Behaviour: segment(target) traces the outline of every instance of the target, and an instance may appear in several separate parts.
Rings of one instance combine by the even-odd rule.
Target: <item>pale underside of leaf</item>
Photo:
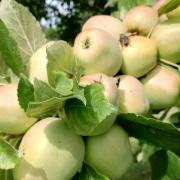
[[[28,10],[28,9],[19,4],[13,0],[2,0],[0,6],[0,17],[5,24],[16,41],[20,50],[21,56],[22,57],[25,64],[27,65],[28,62],[33,53],[46,42],[45,36],[44,35],[39,24],[36,20]]]

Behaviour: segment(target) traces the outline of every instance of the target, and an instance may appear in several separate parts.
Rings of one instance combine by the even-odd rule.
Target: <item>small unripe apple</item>
[[[153,109],[163,109],[168,108],[175,104],[179,96],[180,90],[180,76],[178,72],[174,69],[168,66],[163,65],[159,65],[156,67],[150,72],[141,80],[144,86],[146,93],[147,93],[150,104],[150,107]]]
[[[24,111],[20,106],[18,101],[17,92],[17,84],[13,83],[12,84],[8,84],[3,86],[0,86],[0,132],[6,133],[9,134],[21,134],[25,132],[29,127],[37,121],[37,119],[33,118],[27,117]]]
[[[75,55],[78,59],[81,66],[82,65],[83,66],[85,70],[85,74],[103,73],[108,75],[110,76],[114,76],[119,70],[121,66],[122,60],[121,52],[120,52],[119,48],[119,44],[110,34],[103,30],[99,29],[90,29],[80,33],[76,38],[74,43],[74,47],[73,47]]]
[[[32,83],[33,83],[35,78],[39,80],[41,80],[45,82],[48,82],[47,72],[47,68],[46,68],[48,60],[47,59],[46,49],[51,46],[54,42],[55,41],[51,41],[47,43],[37,50],[32,56],[29,63],[29,78]]]
[[[83,31],[94,28],[102,29],[102,30],[106,31],[112,35],[118,42],[120,35],[120,34],[124,34],[126,31],[124,24],[119,20],[121,19],[118,19],[109,15],[95,15],[97,16],[93,16],[88,19],[84,24],[82,28],[82,32]]]
[[[159,57],[166,60],[176,63],[179,63],[180,61],[180,23],[178,22],[171,21],[167,21],[165,22],[160,24],[156,26],[152,33],[151,38],[156,42],[158,50]]]
[[[97,73],[97,74],[88,75],[81,77],[80,82],[80,86],[84,86],[83,87],[90,85],[94,83],[98,83],[102,85],[104,88],[104,95],[111,104],[117,107],[119,102],[118,99],[118,89],[116,85],[116,81],[111,77],[106,76],[106,75],[101,73]],[[89,131],[88,132],[86,128],[84,131],[81,121],[83,121],[83,119],[79,119],[83,116],[77,116],[80,118],[78,119],[75,115],[73,116],[77,118],[72,119],[68,119],[67,122],[68,126],[72,129],[78,134],[85,136],[95,136],[103,133],[109,129],[113,124],[114,123],[117,116],[117,112],[115,113],[113,113],[105,118],[106,119],[103,119],[101,123],[97,125],[95,129],[93,130],[89,129]]]
[[[132,155],[131,148],[128,136],[127,134],[121,127],[117,125],[113,125],[107,132],[101,135],[87,138],[86,145],[85,162],[88,164],[98,172],[111,178],[119,178],[124,174],[131,164],[132,160]]]
[[[129,37],[129,43],[126,45],[122,45],[121,51],[122,50],[123,61],[121,69],[121,71],[125,74],[131,75],[136,77],[140,77],[144,75],[148,72],[154,67],[155,67],[157,60],[157,49],[156,45],[154,41],[148,38],[141,36],[133,36]]]
[[[145,114],[148,112],[149,108],[149,101],[144,89],[144,88],[140,81],[134,77],[129,75],[121,75],[119,78],[119,87],[118,85],[119,93],[119,113],[132,113],[141,114]]]
[[[33,126],[24,136],[20,144],[19,152],[22,154],[22,157],[17,165],[13,171],[14,180],[70,180],[76,173],[80,171],[82,166],[85,152],[85,147],[82,138],[71,131],[62,120],[59,120],[55,118],[47,118],[40,121]]]
[[[157,11],[150,7],[146,6],[136,6],[129,11],[125,17],[124,22],[125,25],[127,29],[127,31],[132,32],[138,32],[136,33],[142,35],[146,36],[151,32],[153,27],[157,24],[158,20],[158,16]]]

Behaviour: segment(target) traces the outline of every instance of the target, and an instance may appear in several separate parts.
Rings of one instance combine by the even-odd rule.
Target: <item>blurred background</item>
[[[46,34],[47,38],[52,39],[62,39],[67,41],[72,44],[75,37],[80,31],[82,24],[91,16],[98,14],[111,14],[111,15],[119,18],[123,18],[127,10],[134,6],[139,5],[151,5],[157,0],[15,0],[27,7],[41,24]]]

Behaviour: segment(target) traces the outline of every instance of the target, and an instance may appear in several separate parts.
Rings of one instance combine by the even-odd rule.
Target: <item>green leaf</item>
[[[165,152],[167,151],[160,150],[155,153],[150,157],[150,161],[152,170],[152,180],[163,180],[167,179],[172,180],[176,180],[180,179],[180,157],[177,156],[177,155],[170,151]]]
[[[28,106],[29,102],[34,101],[34,88],[33,86],[25,75],[21,74],[20,79],[18,85],[18,100],[21,107],[26,111]]]
[[[20,4],[19,4],[14,0],[3,0],[1,1],[0,10],[0,17],[6,26],[17,43],[22,58],[25,66],[26,65],[28,64],[30,58],[34,52],[46,42],[45,36],[44,35],[39,24],[29,11],[29,10]]]
[[[0,139],[0,169],[5,169],[3,170],[11,169],[15,167],[19,160],[19,157],[17,152],[12,146],[2,139]]]
[[[176,152],[180,152],[180,132],[176,127],[171,124],[160,121],[155,119],[149,118],[147,118],[143,116],[132,114],[122,114],[117,117],[118,122],[126,129],[127,133],[128,132],[133,136],[140,139],[145,140],[145,141],[153,144],[153,145],[161,147],[165,149],[171,149],[171,150]]]
[[[40,102],[45,101],[54,97],[59,97],[60,95],[52,88],[46,83],[40,80],[35,79],[34,84],[34,92],[35,100],[36,102]]]
[[[51,116],[55,116],[55,115],[63,113],[63,108],[65,101],[69,100],[67,99],[78,98],[74,95],[70,95],[72,96],[60,97],[53,97],[44,101],[38,102],[30,102],[27,109],[26,113],[29,117],[33,117],[40,118]]]
[[[73,176],[72,180],[111,180],[107,177],[105,177],[105,176],[98,173],[93,169],[89,166],[85,164],[84,164],[82,169],[80,173],[78,173],[74,178]]]
[[[56,89],[53,88],[46,83],[42,81],[38,80],[35,80],[34,83],[34,94],[35,98],[34,101],[28,102],[28,107],[26,111],[26,114],[31,117],[43,118],[44,117],[57,115],[59,113],[63,112],[63,108],[65,101],[67,101],[69,99],[76,98],[83,102],[82,103],[86,104],[86,100],[84,96],[84,90],[83,88],[78,86],[76,82],[77,81],[73,81],[74,84],[73,85],[72,93],[68,95],[64,96],[62,94],[58,93]],[[65,90],[64,88],[65,92],[67,92],[66,88]],[[63,80],[61,83],[63,84]]]
[[[67,122],[70,128],[72,128],[76,133],[81,134],[88,134],[92,132],[99,124],[109,116],[117,113],[117,109],[110,103],[108,101],[105,97],[103,91],[104,93],[104,89],[102,85],[98,84],[93,84],[89,86],[86,86],[84,90],[85,96],[87,102],[85,106],[82,101],[80,101],[77,99],[71,99],[65,102],[65,111],[67,118]]]
[[[72,94],[73,86],[73,80],[69,78],[68,78],[67,74],[61,71],[52,71],[51,74],[52,83],[51,83],[52,85],[58,93],[64,96],[70,95]]]
[[[159,16],[163,14],[167,13],[173,10],[179,6],[180,4],[180,0],[166,0],[164,4],[158,9],[158,12]]]
[[[76,68],[77,64],[76,59],[74,55],[71,47],[64,41],[58,41],[53,44],[53,45],[48,48],[47,49],[47,54],[48,62],[47,66],[48,76],[49,83],[53,86],[54,82],[54,77],[53,79],[52,74],[51,72],[56,71],[62,71],[68,75],[68,77],[72,77],[74,76],[76,72]]]
[[[73,82],[73,91],[72,89],[74,98],[78,99],[78,100],[82,101],[82,102],[85,106],[87,102],[84,92],[84,88],[80,86],[79,85],[77,81],[75,79]]]
[[[56,97],[49,99],[45,101],[39,102],[30,102],[26,112],[27,116],[32,117],[42,118],[45,117],[57,115],[57,114],[59,110],[60,106],[62,103],[64,99],[60,99]]]
[[[0,45],[0,51],[1,55],[7,66],[9,66],[16,75],[19,76],[21,72],[22,73],[24,72],[24,68],[23,64],[17,44],[2,21],[0,19],[0,40],[1,38]]]

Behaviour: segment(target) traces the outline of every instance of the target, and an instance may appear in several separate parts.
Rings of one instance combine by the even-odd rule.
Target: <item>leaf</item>
[[[44,117],[57,115],[59,113],[63,112],[63,107],[66,100],[74,98],[81,100],[85,105],[86,101],[86,100],[84,96],[84,90],[81,86],[80,88],[75,82],[77,81],[73,81],[74,84],[73,85],[72,93],[68,95],[64,96],[56,91],[57,90],[53,88],[46,83],[42,81],[35,79],[34,84],[34,94],[35,98],[33,103],[33,101],[29,101],[28,103],[28,107],[26,111],[26,114],[31,117],[43,118]],[[67,92],[66,89],[65,87],[65,91]],[[62,81],[59,85],[61,85]]]
[[[73,80],[69,78],[68,78],[67,74],[61,71],[55,71],[51,72],[51,74],[52,84],[56,91],[60,94],[64,96],[70,95],[72,94],[73,84]]]
[[[89,166],[85,164],[84,164],[82,169],[80,173],[78,173],[74,178],[73,176],[72,180],[111,180],[107,177],[105,177],[105,176],[98,173],[93,169]]]
[[[17,43],[22,58],[25,66],[26,65],[28,64],[30,58],[34,52],[46,42],[45,36],[44,35],[39,24],[29,11],[29,10],[20,4],[19,4],[14,0],[2,0],[0,6],[0,18],[4,23]]]
[[[180,5],[180,1],[178,0],[166,0],[164,4],[158,9],[158,14],[159,16],[163,14],[167,13],[173,10],[179,6]]]
[[[72,128],[77,134],[86,135],[90,133],[104,120],[109,116],[117,113],[117,109],[110,103],[108,101],[103,94],[104,90],[103,86],[99,84],[93,84],[89,86],[86,86],[84,90],[86,101],[86,105],[81,101],[77,99],[71,99],[65,102],[65,111],[67,118],[67,122],[70,128]]]
[[[34,84],[34,91],[35,101],[38,102],[46,101],[47,100],[54,97],[59,97],[60,95],[52,88],[46,83],[40,80],[35,79]]]
[[[126,129],[127,133],[128,132],[133,136],[140,139],[144,140],[157,146],[161,147],[165,149],[171,149],[171,150],[176,152],[180,152],[180,131],[171,124],[163,122],[160,121],[155,119],[149,118],[147,118],[143,116],[132,114],[122,114],[117,117],[118,122]]]
[[[0,45],[0,53],[2,57],[6,64],[7,65],[11,68],[14,73],[18,76],[22,73],[24,72],[24,68],[23,64],[17,44],[2,21],[0,19],[0,40],[1,38]]]
[[[25,75],[21,74],[20,79],[18,85],[18,100],[20,105],[24,110],[25,111],[26,111],[28,106],[29,102],[34,101],[34,88],[32,84],[30,82]]]
[[[19,160],[19,157],[17,152],[12,146],[2,139],[0,139],[0,169],[5,169],[3,170],[11,169],[15,167]]]
[[[58,114],[62,115],[61,112],[63,113],[63,106],[66,100],[67,101],[68,99],[77,98],[73,95],[65,97],[53,97],[44,101],[38,102],[30,102],[29,104],[26,112],[27,116],[31,117],[42,118],[50,116],[53,116]]]
[[[167,179],[172,180],[176,180],[180,179],[180,157],[177,156],[177,155],[170,151],[165,152],[167,151],[160,150],[155,153],[150,157],[150,161],[152,170],[152,180],[163,180]]]
[[[53,78],[51,72],[56,71],[62,71],[68,75],[68,77],[73,77],[73,76],[76,72],[76,64],[77,64],[74,54],[73,56],[72,48],[64,41],[58,41],[53,44],[53,45],[48,48],[47,49],[47,54],[48,62],[47,66],[48,76],[49,83],[53,86]]]
[[[50,99],[49,99],[45,101],[39,102],[30,102],[26,112],[27,116],[32,117],[42,118],[45,117],[57,115],[58,111],[59,111],[59,107],[62,103],[62,102],[64,99],[63,100],[55,97]]]

